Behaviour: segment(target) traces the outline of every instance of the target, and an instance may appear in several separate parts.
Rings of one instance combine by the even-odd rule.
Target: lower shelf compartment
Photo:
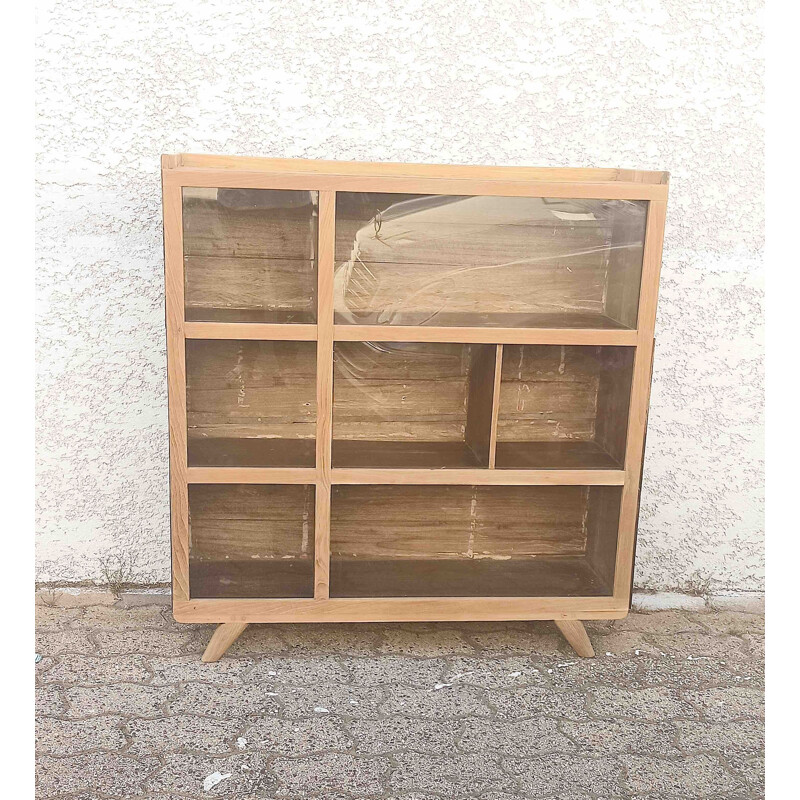
[[[616,470],[623,469],[623,465],[616,460],[599,445],[591,441],[560,441],[558,442],[497,442],[495,465],[497,469],[605,469]]]
[[[311,439],[239,438],[218,438],[190,438],[188,444],[188,462],[190,466],[208,467],[315,467],[315,440]]]
[[[485,466],[473,451],[464,442],[423,442],[334,440],[332,444],[332,464],[334,468],[356,468],[366,466],[372,468],[417,468],[422,469],[479,468]]]
[[[191,597],[196,598],[299,598],[313,597],[314,573],[314,562],[310,559],[262,560],[246,560],[195,561],[190,564],[190,575]]]
[[[611,596],[613,587],[603,582],[584,557],[557,558],[495,560],[489,559],[415,559],[381,560],[344,559],[332,560],[330,575],[330,597],[478,597]]]

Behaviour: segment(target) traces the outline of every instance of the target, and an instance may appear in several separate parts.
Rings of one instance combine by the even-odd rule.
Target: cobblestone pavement
[[[114,608],[99,606],[82,609],[37,608],[37,777],[39,798],[171,800],[214,797],[349,800],[356,798],[392,798],[396,800],[551,798],[555,800],[686,800],[690,798],[741,800],[763,797],[763,616],[731,612],[633,614],[623,621],[586,624],[599,656],[593,660],[578,660],[549,623],[511,623],[252,626],[218,664],[199,662],[213,627],[178,625],[163,607]]]

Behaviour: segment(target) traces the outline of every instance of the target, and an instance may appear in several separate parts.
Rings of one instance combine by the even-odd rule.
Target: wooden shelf
[[[346,164],[183,155],[163,158],[174,608],[178,619],[227,623],[211,649],[216,659],[250,621],[618,618],[629,603],[666,198],[667,174],[633,170],[577,170]]]
[[[479,597],[610,596],[614,587],[603,582],[594,572],[585,557],[514,559],[497,561],[488,559],[395,559],[387,560],[331,559],[331,597]]]

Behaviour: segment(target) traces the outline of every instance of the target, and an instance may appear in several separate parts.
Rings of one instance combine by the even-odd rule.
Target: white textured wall
[[[429,0],[347,2],[226,0],[40,0],[38,49],[38,551],[40,580],[98,579],[99,556],[115,550],[135,553],[141,580],[168,580],[167,438],[159,172],[159,154],[182,151],[291,157],[489,164],[611,166],[668,169],[672,174],[636,580],[641,588],[683,587],[711,580],[711,589],[762,589],[762,129],[761,3],[744,0],[549,0],[541,2]]]

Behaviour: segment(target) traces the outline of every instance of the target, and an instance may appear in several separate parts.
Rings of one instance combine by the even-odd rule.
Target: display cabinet
[[[667,173],[617,169],[570,169],[343,163],[176,154],[162,158],[166,291],[174,618],[182,622],[220,623],[202,659],[216,661],[250,623],[478,620],[553,620],[580,656],[593,654],[582,620],[624,617],[629,610],[668,179]]]

